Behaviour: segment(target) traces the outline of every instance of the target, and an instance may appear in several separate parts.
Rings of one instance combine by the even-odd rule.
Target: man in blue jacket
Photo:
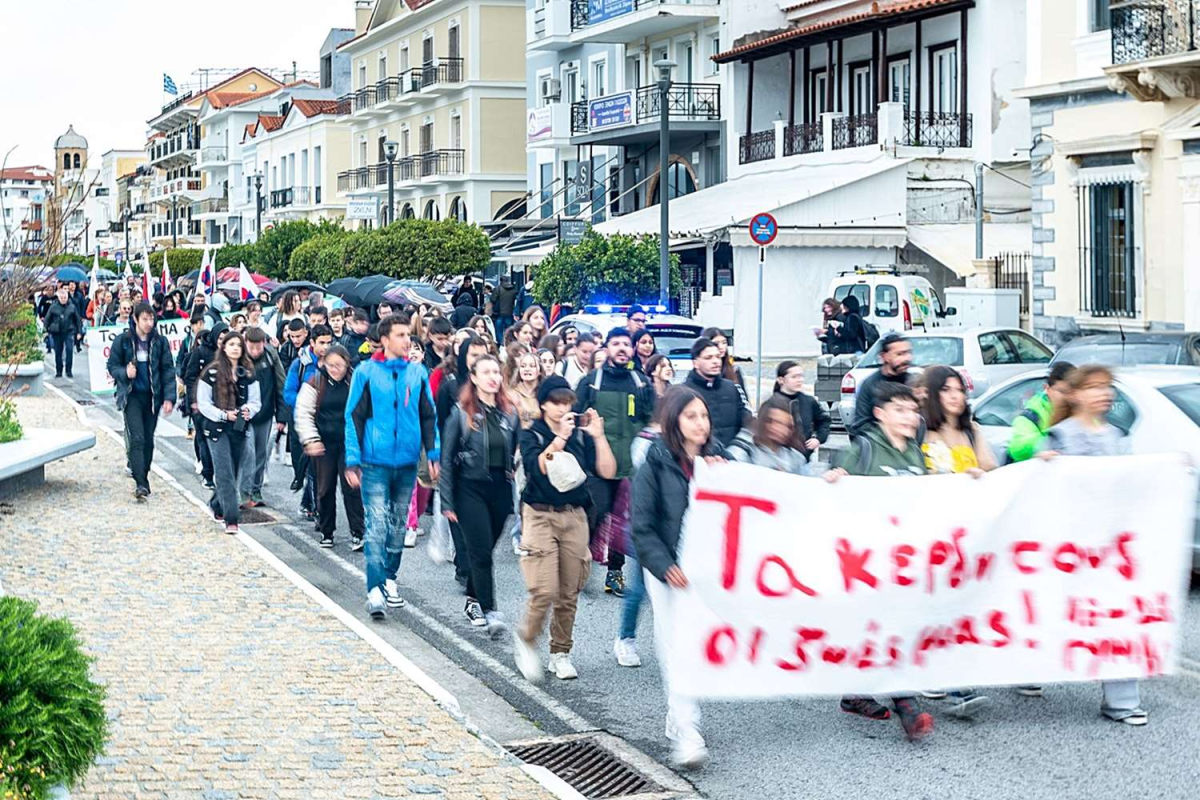
[[[313,327],[309,335],[309,345],[301,350],[288,369],[283,395],[287,410],[287,418],[291,420],[300,387],[318,373],[321,361],[332,343],[332,328],[322,324]],[[296,476],[290,488],[294,492],[303,487],[300,512],[310,521],[315,520],[316,512],[313,466],[307,456],[301,454],[299,463],[303,470],[303,482]],[[289,448],[291,452],[304,454],[293,425],[289,430]]]
[[[385,618],[387,605],[396,609],[404,604],[395,583],[404,547],[404,524],[422,449],[426,452],[433,481],[438,480],[440,452],[435,406],[425,366],[407,361],[410,345],[410,320],[406,314],[391,314],[378,324],[382,351],[370,360],[363,361],[354,372],[345,413],[345,458],[347,483],[354,488],[361,486],[365,513],[365,550],[367,610],[375,620]]]

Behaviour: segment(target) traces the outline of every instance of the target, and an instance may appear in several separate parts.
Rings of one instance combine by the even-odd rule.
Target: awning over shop
[[[929,255],[961,277],[967,277],[974,273],[972,262],[975,257],[976,232],[974,223],[934,224],[912,225],[908,226],[908,239],[911,244]],[[984,223],[984,257],[988,258],[1004,253],[1030,253],[1032,248],[1032,228],[1030,223]]]
[[[903,169],[909,161],[880,154],[871,160],[836,163],[800,165],[789,169],[743,175],[721,184],[671,200],[670,209],[671,242],[681,239],[701,238],[731,227],[746,227],[751,217],[760,212],[775,212],[895,169]],[[659,207],[655,205],[596,225],[596,231],[603,234],[655,235],[660,231]],[[853,232],[855,223],[874,227],[903,222],[899,216],[890,219],[832,220],[822,234]],[[785,222],[781,220],[780,239],[790,234]]]

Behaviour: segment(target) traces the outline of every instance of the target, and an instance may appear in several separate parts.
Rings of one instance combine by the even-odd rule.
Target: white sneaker
[[[619,665],[625,667],[640,667],[642,663],[636,648],[636,639],[630,638],[626,639],[615,639],[613,647],[613,651]]]
[[[517,537],[512,537],[512,545],[514,554],[518,557],[522,557],[526,555],[525,551],[521,548],[521,540]]]
[[[377,586],[368,593],[366,605],[367,612],[376,620],[381,620],[386,618],[386,604],[384,595],[382,590]]]
[[[464,613],[471,625],[475,627],[485,627],[488,623],[485,615],[478,601],[468,598],[465,605]]]
[[[405,606],[405,601],[400,595],[396,581],[393,579],[386,579],[383,591],[387,606],[391,608],[399,608]]]
[[[552,653],[546,670],[556,675],[561,680],[570,680],[575,679],[579,676],[577,670],[571,662],[569,653]]]
[[[672,759],[676,766],[688,769],[696,769],[702,766],[708,760],[708,751],[703,738],[698,732],[694,731],[683,736],[676,741],[672,750]]]
[[[500,638],[502,634],[508,631],[509,627],[504,618],[502,613],[497,611],[492,611],[485,614],[485,623],[489,637],[494,640]]]
[[[198,458],[194,462],[194,466],[195,474],[200,475],[203,470],[202,463]]]
[[[543,673],[542,664],[534,646],[524,641],[518,634],[514,633],[514,655],[517,667],[523,676],[532,683],[539,683],[542,679]]]
[[[418,530],[415,528],[408,528],[405,535],[404,546],[407,548],[412,548],[416,546],[418,537]]]

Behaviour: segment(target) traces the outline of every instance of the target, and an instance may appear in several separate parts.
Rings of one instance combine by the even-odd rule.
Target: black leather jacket
[[[488,425],[482,412],[475,414],[475,428],[471,428],[461,405],[456,404],[449,415],[441,441],[441,468],[438,488],[442,497],[442,507],[444,511],[455,511],[456,483],[461,480],[484,481],[489,479],[488,458]],[[516,414],[502,414],[500,424],[505,434],[505,448],[508,455],[509,471],[511,475],[519,431],[519,422]]]

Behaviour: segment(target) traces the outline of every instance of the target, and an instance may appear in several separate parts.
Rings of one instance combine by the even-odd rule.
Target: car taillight
[[[847,372],[844,376],[841,382],[841,388],[840,390],[842,394],[854,394],[856,390],[856,380],[852,373]]]
[[[973,381],[967,369],[961,367],[958,372],[962,380],[966,393],[969,395],[973,393],[975,388]]]
[[[906,299],[903,303],[903,326],[905,330],[912,330],[912,321],[910,307],[908,302]]]

